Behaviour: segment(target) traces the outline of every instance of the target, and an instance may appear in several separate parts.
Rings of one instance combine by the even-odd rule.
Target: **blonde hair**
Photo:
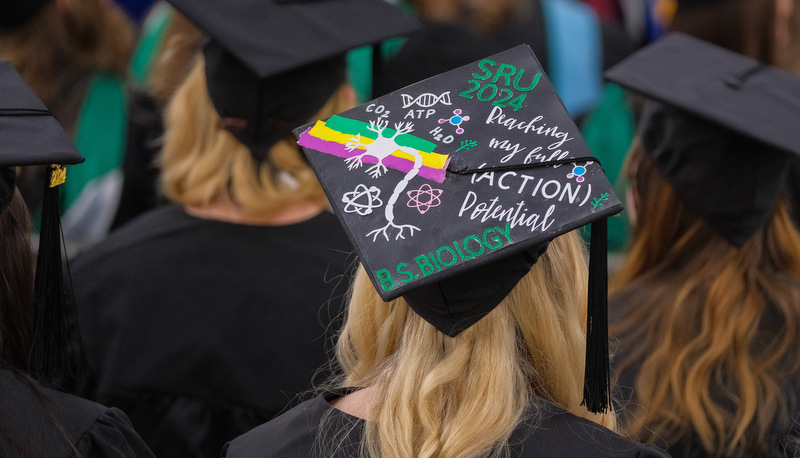
[[[177,11],[170,9],[168,23],[157,56],[154,60],[151,72],[146,83],[147,92],[161,105],[165,105],[193,67],[196,57],[201,50],[204,39],[204,33],[193,22]]]
[[[594,415],[581,406],[585,349],[586,293],[587,277],[584,248],[578,234],[571,232],[553,240],[546,252],[514,289],[491,313],[452,339],[437,330],[411,310],[401,297],[386,304],[382,301],[362,268],[356,276],[345,325],[337,345],[337,358],[344,374],[342,386],[373,387],[377,390],[376,401],[366,425],[363,453],[375,457],[440,457],[489,456],[503,451],[513,430],[530,412],[537,397],[550,401],[577,415],[611,428],[615,425],[613,413]]]
[[[186,79],[178,89],[166,109],[164,145],[159,160],[162,172],[162,192],[171,200],[184,205],[207,205],[220,200],[228,200],[251,216],[271,216],[298,202],[311,202],[323,206],[328,205],[326,197],[313,171],[306,161],[293,138],[284,138],[270,149],[267,160],[258,163],[247,148],[229,132],[219,126],[220,118],[208,96],[203,60],[200,56]],[[311,119],[321,119],[349,108],[342,87]]]
[[[622,322],[610,330],[626,353],[618,372],[635,367],[635,408],[626,431],[643,442],[665,441],[672,446],[692,443],[697,436],[709,457],[741,453],[750,457],[770,452],[769,434],[791,420],[782,383],[798,371],[797,337],[800,333],[800,237],[792,222],[785,201],[780,201],[771,219],[740,248],[731,244],[688,209],[676,193],[645,156],[640,142],[634,144],[628,168],[634,190],[638,214],[632,247],[611,288],[623,298]],[[775,322],[777,329],[763,328],[763,321]]]

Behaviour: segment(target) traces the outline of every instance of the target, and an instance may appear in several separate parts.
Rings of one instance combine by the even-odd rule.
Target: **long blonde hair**
[[[512,431],[525,417],[537,397],[550,401],[577,415],[614,428],[614,413],[594,415],[581,406],[585,348],[586,296],[587,275],[584,248],[578,234],[571,232],[553,240],[546,252],[514,289],[491,313],[455,337],[447,337],[413,312],[401,297],[384,304],[363,269],[356,276],[345,325],[337,345],[337,358],[344,374],[341,386],[372,387],[378,392],[365,433],[365,454],[375,457],[441,457],[488,456],[502,452]]]
[[[622,322],[610,330],[619,339],[624,355],[617,373],[635,369],[635,407],[626,431],[643,442],[665,441],[671,445],[693,443],[695,437],[701,442],[707,456],[724,456],[736,452],[751,456],[768,454],[770,431],[790,426],[789,397],[782,383],[798,371],[797,337],[800,333],[800,235],[792,224],[785,201],[781,201],[769,222],[740,247],[733,246],[690,211],[646,157],[640,143],[636,142],[630,156],[628,169],[634,189],[637,218],[632,248],[612,283],[612,299],[623,296]]]
[[[153,62],[150,75],[145,83],[146,90],[161,106],[165,105],[193,67],[195,57],[201,50],[205,37],[201,29],[182,14],[168,6],[166,2],[159,7],[169,8],[169,17],[160,48],[156,57]]]
[[[323,206],[327,206],[327,199],[314,173],[293,138],[284,138],[272,147],[266,161],[258,164],[247,147],[238,141],[230,132],[219,126],[220,118],[208,96],[203,59],[200,56],[184,82],[177,90],[165,113],[165,140],[159,161],[162,172],[162,191],[170,200],[186,205],[206,205],[221,200],[231,201],[250,216],[271,216],[298,202],[311,202]],[[343,86],[311,119],[321,119],[348,108]]]

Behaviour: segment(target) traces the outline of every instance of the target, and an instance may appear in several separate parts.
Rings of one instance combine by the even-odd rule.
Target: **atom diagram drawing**
[[[584,176],[587,171],[586,166],[593,163],[593,161],[589,161],[584,165],[579,165],[575,164],[571,172],[567,174],[567,178],[572,178],[574,177],[576,181],[580,183],[584,181]]]
[[[462,110],[458,109],[453,110],[454,115],[448,119],[439,119],[439,123],[442,124],[448,121],[452,125],[457,127],[456,132],[457,134],[461,134],[465,131],[460,125],[465,121],[467,121],[471,118],[468,116],[461,116]]]
[[[383,203],[380,197],[380,189],[375,186],[368,187],[363,184],[359,184],[353,191],[345,193],[342,198],[342,202],[346,204],[343,210],[347,213],[356,213],[362,216],[370,215],[374,209],[381,207]]]
[[[409,199],[407,206],[411,208],[416,208],[420,214],[424,214],[431,208],[438,207],[441,203],[440,197],[443,190],[441,189],[435,189],[425,182],[419,189],[407,191]]]

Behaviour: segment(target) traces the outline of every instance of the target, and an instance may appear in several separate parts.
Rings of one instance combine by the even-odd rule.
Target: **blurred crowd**
[[[280,12],[281,5],[347,4],[350,0],[283,1],[224,0],[34,0],[0,7],[0,60],[9,62],[70,138],[84,162],[68,163],[58,199],[63,249],[63,314],[49,323],[67,333],[74,371],[43,381],[31,368],[33,334],[47,332],[33,311],[41,284],[33,260],[44,241],[50,162],[3,158],[7,132],[0,123],[0,166],[15,169],[6,210],[0,205],[0,375],[12,374],[17,383],[0,377],[0,456],[310,456],[278,442],[303,441],[325,428],[360,431],[352,453],[314,447],[312,456],[492,456],[519,440],[519,427],[558,415],[541,406],[535,413],[490,393],[513,379],[484,380],[476,372],[503,373],[498,329],[509,328],[515,357],[530,360],[508,392],[543,400],[586,423],[543,425],[556,431],[549,441],[529,442],[545,456],[626,456],[735,457],[800,456],[800,139],[795,126],[800,115],[800,1],[789,0],[376,0],[396,17],[340,7],[355,25],[321,14],[319,21],[304,23]],[[457,336],[447,336],[408,298],[382,301],[360,267],[353,240],[296,140],[292,130],[521,44],[528,45],[625,209],[607,221],[609,405],[600,412],[589,409],[580,393],[584,378],[586,306],[589,247],[596,242],[581,219],[565,234],[555,234],[488,310],[496,309]],[[750,106],[717,103],[723,95],[703,93],[704,60],[640,84],[618,71],[642,52],[676,34],[687,35],[778,73],[771,100],[756,94]],[[574,440],[557,432],[590,424],[611,434],[593,432],[596,449],[558,448]],[[541,322],[525,322],[523,304],[538,302],[575,306],[569,316],[541,309]],[[320,394],[349,418],[314,417],[308,400]],[[300,29],[318,27],[338,38],[306,46]],[[484,396],[502,415],[467,408]],[[237,443],[234,439],[266,423],[272,430]],[[436,364],[407,356],[428,351],[441,356]],[[0,118],[22,115],[4,104]],[[25,410],[35,419],[19,420],[13,409]],[[300,439],[284,431],[313,429]],[[80,421],[61,414],[81,410]],[[16,249],[30,240],[31,252]],[[427,389],[442,399],[429,402]],[[450,302],[438,296],[425,304]],[[35,427],[38,418],[53,427]]]

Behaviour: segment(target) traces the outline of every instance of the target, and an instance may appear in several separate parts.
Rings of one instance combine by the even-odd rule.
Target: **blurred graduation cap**
[[[403,296],[416,313],[448,336],[456,335],[492,311],[530,269],[552,238],[593,222],[591,291],[587,347],[587,407],[594,412],[606,409],[608,382],[606,295],[605,220],[623,208],[530,48],[525,44],[413,84],[338,115],[296,129],[297,137],[383,301]]]
[[[63,128],[9,62],[0,61],[0,213],[4,212],[15,192],[16,166],[46,166],[47,179],[42,208],[40,235],[36,266],[35,291],[35,336],[29,370],[32,375],[42,382],[53,385],[70,378],[75,367],[70,358],[77,357],[69,348],[70,339],[67,333],[65,314],[68,302],[62,276],[62,268],[58,187],[66,178],[66,170],[63,165],[80,163],[84,160]]]
[[[260,159],[264,159],[269,148],[283,137],[290,136],[294,128],[308,121],[345,81],[345,53],[350,50],[416,29],[419,23],[384,0],[231,0],[222,2],[217,0],[168,0],[181,12],[208,34],[210,38],[204,49],[207,83],[210,97],[225,126]]]
[[[606,72],[606,79],[649,98],[639,122],[638,133],[644,147],[658,169],[673,186],[685,203],[732,243],[739,247],[769,219],[785,186],[790,163],[800,154],[800,79],[744,56],[683,34],[671,33]]]

